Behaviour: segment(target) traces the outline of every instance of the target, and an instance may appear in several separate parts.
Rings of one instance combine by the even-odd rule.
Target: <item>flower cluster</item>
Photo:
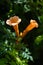
[[[10,25],[11,27],[12,25],[15,31],[17,36],[22,38],[25,37],[25,36],[28,32],[34,28],[38,28],[38,22],[37,24],[36,20],[32,20],[31,18],[30,23],[22,33],[21,31],[19,35],[19,30],[18,25],[21,21],[21,18],[17,17],[19,16],[14,16],[12,17],[6,21],[6,24]]]

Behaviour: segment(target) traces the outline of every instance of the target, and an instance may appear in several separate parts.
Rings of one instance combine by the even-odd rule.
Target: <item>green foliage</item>
[[[35,42],[38,46],[41,42],[42,40],[43,42],[43,35],[39,35],[41,36],[37,36],[35,40]]]
[[[6,0],[1,0],[0,3],[0,65],[28,65],[29,60],[31,64],[31,60],[33,63],[33,60],[35,64],[35,59],[37,62],[36,62],[37,65],[37,63],[40,60],[40,56],[43,51],[42,52],[43,48],[43,1],[41,0],[8,0],[10,1]],[[19,38],[17,37],[15,32],[12,27],[11,27],[7,25],[6,24],[6,20],[11,17],[15,15],[16,15],[20,16],[23,20],[24,21],[29,21],[27,20],[26,19],[24,15],[26,12],[30,12],[29,11],[33,12],[32,17],[34,14],[35,13],[37,17],[38,17],[40,22],[39,21],[40,25],[39,23],[39,29],[38,27],[37,31],[35,29],[33,32],[32,30],[32,34],[30,30],[29,34],[30,32],[30,35],[26,36],[29,38],[25,40],[27,40],[29,41],[26,41],[26,45],[24,41],[22,41],[22,38]],[[26,24],[24,23],[25,24],[20,27],[24,26],[24,28]],[[39,63],[40,65],[41,60]],[[21,31],[23,29],[22,27]],[[35,34],[35,31],[37,32]],[[30,40],[31,38],[32,42]],[[42,55],[41,59],[43,57]],[[38,59],[38,61],[37,61],[37,59]]]
[[[33,62],[33,59],[28,49],[27,47],[26,49],[26,45],[22,42],[21,44],[21,39],[19,38],[17,38],[16,34],[16,33],[11,30],[10,28],[6,27],[5,21],[1,21],[0,19],[0,38],[1,36],[0,41],[0,56],[1,60],[0,58],[0,64],[3,65],[9,64],[12,65],[17,65],[15,64],[20,65],[27,65],[27,64],[29,57],[31,61],[32,60]],[[18,42],[17,43],[17,39],[20,41]],[[24,55],[22,54],[25,53]],[[24,51],[23,52],[23,50],[24,50]],[[5,60],[6,60],[6,61],[5,62]]]

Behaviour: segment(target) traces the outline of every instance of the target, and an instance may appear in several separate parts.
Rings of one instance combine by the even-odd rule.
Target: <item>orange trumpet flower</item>
[[[15,31],[17,36],[19,36],[19,32],[18,25],[21,21],[21,19],[17,16],[13,16],[15,17],[12,17],[6,21],[6,25],[7,24],[11,26],[13,26],[13,27]]]
[[[20,33],[20,35],[22,38],[25,37],[26,34],[34,28],[38,28],[38,22],[37,24],[36,20],[30,20],[30,23],[23,32]]]

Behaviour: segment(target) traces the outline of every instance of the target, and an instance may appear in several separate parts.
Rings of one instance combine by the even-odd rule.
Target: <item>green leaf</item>
[[[36,37],[35,42],[38,46],[40,43],[43,39],[43,35],[40,35]]]

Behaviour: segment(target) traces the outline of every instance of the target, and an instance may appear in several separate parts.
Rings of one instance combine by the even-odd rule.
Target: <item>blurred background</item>
[[[0,3],[0,65],[37,65],[38,64],[39,65],[43,65],[43,0],[1,0]],[[22,20],[20,24],[18,25],[19,27],[20,32],[24,32],[22,31],[30,24],[30,20],[32,19],[36,20],[39,26],[38,28],[35,28],[27,33],[27,35],[22,39],[17,37],[15,31],[12,27],[13,26],[10,26],[6,24],[6,20],[10,18],[11,17],[15,16],[15,15],[20,17]],[[18,42],[17,40],[18,38]]]

